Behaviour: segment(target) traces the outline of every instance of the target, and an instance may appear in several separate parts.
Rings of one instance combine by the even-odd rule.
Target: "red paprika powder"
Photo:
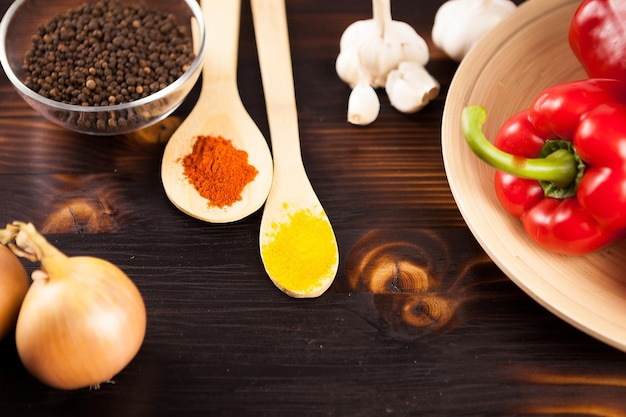
[[[258,173],[257,169],[248,163],[248,153],[232,146],[232,141],[219,136],[198,136],[193,146],[192,152],[182,159],[185,174],[189,180],[200,194],[209,201],[209,206],[223,208],[221,207],[229,206],[242,199],[241,194],[245,186],[255,178]]]

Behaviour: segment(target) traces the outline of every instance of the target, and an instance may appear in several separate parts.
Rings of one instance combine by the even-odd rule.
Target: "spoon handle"
[[[285,4],[283,0],[251,0],[253,19],[260,67],[266,104],[268,121],[274,158],[275,169],[294,172],[296,165],[302,165],[301,159],[297,109],[295,95],[288,30]]]
[[[206,25],[206,51],[204,59],[203,79],[218,80],[222,81],[226,80],[236,82],[239,36],[241,0],[200,0]]]

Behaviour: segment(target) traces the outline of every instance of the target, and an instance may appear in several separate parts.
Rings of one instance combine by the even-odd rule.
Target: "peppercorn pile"
[[[43,96],[63,103],[85,106],[104,106],[132,102],[159,91],[179,78],[188,68],[195,57],[190,35],[184,27],[178,26],[174,16],[147,7],[139,2],[124,4],[117,0],[101,0],[57,15],[45,24],[39,27],[32,39],[32,46],[26,54],[24,64],[27,76],[24,82],[26,86]]]

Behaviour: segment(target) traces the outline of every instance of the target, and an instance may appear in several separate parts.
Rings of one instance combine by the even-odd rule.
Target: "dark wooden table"
[[[51,242],[69,255],[96,255],[117,264],[134,280],[144,296],[148,312],[147,336],[139,354],[114,381],[98,390],[58,391],[37,383],[20,364],[12,337],[0,342],[0,416],[8,416],[324,416],[511,416],[542,415],[626,416],[626,354],[596,340],[554,316],[514,285],[486,256],[465,225],[448,188],[441,155],[440,124],[447,90],[457,67],[429,40],[433,17],[442,0],[393,0],[393,17],[410,23],[430,43],[432,59],[427,68],[442,84],[441,96],[414,116],[396,113],[382,94],[382,110],[377,122],[367,127],[354,127],[345,121],[349,88],[337,78],[334,68],[340,34],[351,22],[371,16],[369,1],[289,0],[287,4],[304,161],[313,185],[333,223],[340,248],[340,268],[334,284],[322,297],[309,300],[291,299],[275,288],[264,272],[257,245],[261,212],[233,224],[206,224],[184,215],[169,202],[160,183],[161,154],[170,131],[194,102],[193,94],[175,116],[146,134],[104,138],[82,136],[60,129],[45,120],[23,102],[3,75],[0,80],[0,225],[15,220],[31,221],[46,232]],[[265,134],[268,130],[248,1],[243,1],[239,80],[243,101]],[[363,284],[374,271],[388,267],[390,261],[399,265],[385,290],[368,290]],[[416,289],[411,280],[426,271],[430,290]],[[1,0],[2,13],[11,1]],[[367,268],[357,271],[367,257]]]

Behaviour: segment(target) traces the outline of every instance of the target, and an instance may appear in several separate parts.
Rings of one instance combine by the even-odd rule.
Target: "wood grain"
[[[349,88],[336,77],[334,66],[340,34],[351,22],[370,16],[370,5],[367,1],[287,0],[303,160],[309,177],[336,230],[341,261],[335,283],[321,298],[294,301],[277,290],[264,273],[258,246],[260,212],[234,224],[207,224],[184,215],[167,200],[158,174],[165,142],[136,135],[96,139],[59,130],[30,110],[11,89],[5,76],[0,79],[0,223],[19,219],[50,226],[49,240],[69,255],[96,255],[112,261],[129,274],[144,295],[148,312],[148,328],[145,342],[137,358],[111,383],[98,390],[54,391],[38,383],[21,367],[12,339],[0,341],[0,416],[151,416],[429,416],[626,415],[624,396],[626,361],[624,354],[571,327],[529,298],[488,259],[463,222],[447,184],[441,154],[441,119],[446,93],[457,66],[432,45],[429,32],[440,1],[393,0],[393,16],[412,24],[432,47],[429,71],[443,84],[441,96],[416,115],[402,115],[391,109],[383,95],[382,112],[376,123],[365,128],[350,126],[344,119]],[[266,136],[268,129],[248,1],[242,4],[239,81],[242,100]],[[402,320],[397,308],[408,305],[407,313],[435,317],[432,308],[421,308],[415,297],[428,295],[450,306],[444,323],[433,319],[430,325],[415,326]],[[370,273],[382,268],[392,279],[387,292],[352,283],[368,274],[354,274],[348,266],[361,262]],[[364,264],[361,257],[372,249],[381,257]],[[197,96],[192,95],[176,116],[184,116]],[[406,277],[426,277],[426,287]],[[0,0],[0,10],[6,10],[10,1]],[[403,260],[390,270],[389,260]],[[37,265],[25,264],[31,272]]]

